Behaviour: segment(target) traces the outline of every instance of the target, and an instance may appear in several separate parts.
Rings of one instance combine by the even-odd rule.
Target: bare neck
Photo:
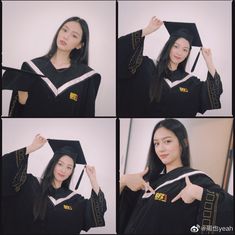
[[[57,50],[55,54],[54,54],[50,60],[52,64],[53,64],[56,69],[65,68],[67,68],[71,66],[70,57],[69,59],[69,54],[70,53],[59,50]]]

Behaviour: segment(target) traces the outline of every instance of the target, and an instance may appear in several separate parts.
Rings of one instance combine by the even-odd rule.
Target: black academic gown
[[[161,174],[157,179],[150,183],[153,189],[159,187],[156,191],[155,195],[151,194],[151,196],[143,198],[144,192],[142,190],[135,192],[131,191],[126,186],[120,196],[120,206],[119,210],[120,214],[119,233],[130,234],[193,234],[190,232],[190,228],[199,229],[199,233],[206,234],[210,233],[210,229],[217,233],[216,226],[227,228],[228,232],[233,233],[232,229],[233,225],[233,197],[229,194],[225,192],[217,185],[213,181],[213,180],[203,173],[186,167],[181,167],[176,169],[175,169],[166,174]],[[195,200],[193,203],[187,204],[180,199],[173,203],[170,201],[186,186],[185,181],[185,174],[188,174],[189,178],[192,183],[203,187],[203,195],[201,201]]]
[[[32,72],[46,76],[44,77],[32,77],[30,82],[26,82],[24,78],[18,81],[22,83],[26,83],[27,89],[29,95],[25,105],[21,105],[18,101],[18,92],[14,91],[11,99],[9,111],[9,116],[16,117],[93,117],[95,114],[95,102],[101,78],[100,75],[85,64],[74,64],[69,68],[56,70],[55,68],[47,57],[40,57],[28,62],[24,62],[21,69],[25,71]],[[7,77],[4,79],[12,79]]]
[[[33,206],[35,198],[39,194],[41,189],[39,180],[32,175],[26,173],[27,169],[28,155],[25,155],[26,148],[7,154],[2,157],[2,191],[2,205],[1,203],[2,212],[1,216],[2,220],[1,229],[2,230],[1,234],[79,234],[81,230],[87,231],[92,227],[105,226],[104,215],[106,208],[106,203],[103,192],[100,189],[98,196],[92,189],[90,199],[86,199],[77,193],[65,188],[55,189],[51,188],[47,201],[47,210],[45,219],[43,221],[39,220],[34,221],[33,216]]]
[[[220,100],[220,96],[222,92],[222,85],[219,74],[216,72],[214,79],[208,71],[207,78],[205,82],[199,80],[198,78],[183,71],[178,70],[174,73],[170,74],[165,74],[163,80],[162,94],[160,102],[150,101],[149,94],[150,87],[156,76],[156,67],[153,61],[146,56],[143,56],[144,37],[141,37],[142,32],[141,30],[122,37],[118,38],[118,60],[117,103],[117,110],[120,117],[187,117],[196,116],[197,113],[203,113],[207,110],[213,109],[217,109],[221,107]]]

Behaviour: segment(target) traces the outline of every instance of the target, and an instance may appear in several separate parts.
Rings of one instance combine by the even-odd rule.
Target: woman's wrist
[[[26,147],[26,155],[27,155],[33,152],[34,150],[32,145],[30,145]]]

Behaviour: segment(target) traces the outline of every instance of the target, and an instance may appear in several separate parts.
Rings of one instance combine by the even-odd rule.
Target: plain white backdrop
[[[164,21],[187,22],[196,23],[203,46],[212,50],[213,60],[216,68],[221,77],[223,85],[223,93],[221,96],[221,101],[222,109],[207,111],[202,115],[211,116],[232,116],[232,1],[228,1],[223,1],[118,1],[118,35],[119,37],[144,28],[146,27],[152,17],[155,16]],[[145,38],[144,51],[144,55],[146,55],[155,61],[164,45],[168,39],[169,35],[164,25],[160,29]],[[204,81],[207,75],[207,67],[201,54],[197,65],[193,73],[199,78]],[[198,48],[193,48],[186,68],[186,71],[190,72],[194,61],[199,50]]]
[[[11,67],[20,68],[23,62],[43,55],[47,53],[51,45],[54,36],[57,30],[64,20],[73,16],[77,16],[86,20],[88,24],[90,32],[89,66],[99,73],[100,73],[102,78],[96,102],[96,116],[115,116],[116,108],[115,109],[116,101],[116,76],[115,72],[116,56],[115,58],[116,41],[115,1],[2,1],[2,61],[3,65]],[[8,114],[9,102],[11,95],[11,91],[4,91],[2,102],[2,115],[6,116]]]
[[[39,133],[46,138],[57,139],[79,140],[81,144],[88,165],[95,166],[98,180],[100,186],[105,195],[107,203],[107,210],[105,214],[105,227],[93,228],[86,233],[93,234],[114,234],[116,230],[116,156],[116,134],[115,130],[116,124],[115,119],[110,118],[108,119],[101,118],[93,119],[14,119],[4,118],[2,121],[2,153],[5,154],[27,146],[32,143],[34,136]],[[49,161],[52,157],[53,153],[48,143],[46,143],[42,148],[29,155],[29,162],[28,171],[34,175],[40,177]],[[84,171],[84,174],[77,192],[87,198],[90,198],[91,186],[88,177]],[[81,172],[82,167],[77,164],[71,184],[71,189],[74,189]]]

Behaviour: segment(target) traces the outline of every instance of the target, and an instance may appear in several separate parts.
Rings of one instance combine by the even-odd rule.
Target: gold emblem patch
[[[187,88],[179,87],[180,92],[187,93],[189,92]]]
[[[70,92],[69,99],[76,101],[78,100],[78,95],[76,93]]]
[[[163,193],[156,193],[154,199],[155,200],[157,200],[165,202],[167,201],[167,195]]]
[[[63,205],[64,209],[67,210],[72,210],[72,207],[68,205]]]

